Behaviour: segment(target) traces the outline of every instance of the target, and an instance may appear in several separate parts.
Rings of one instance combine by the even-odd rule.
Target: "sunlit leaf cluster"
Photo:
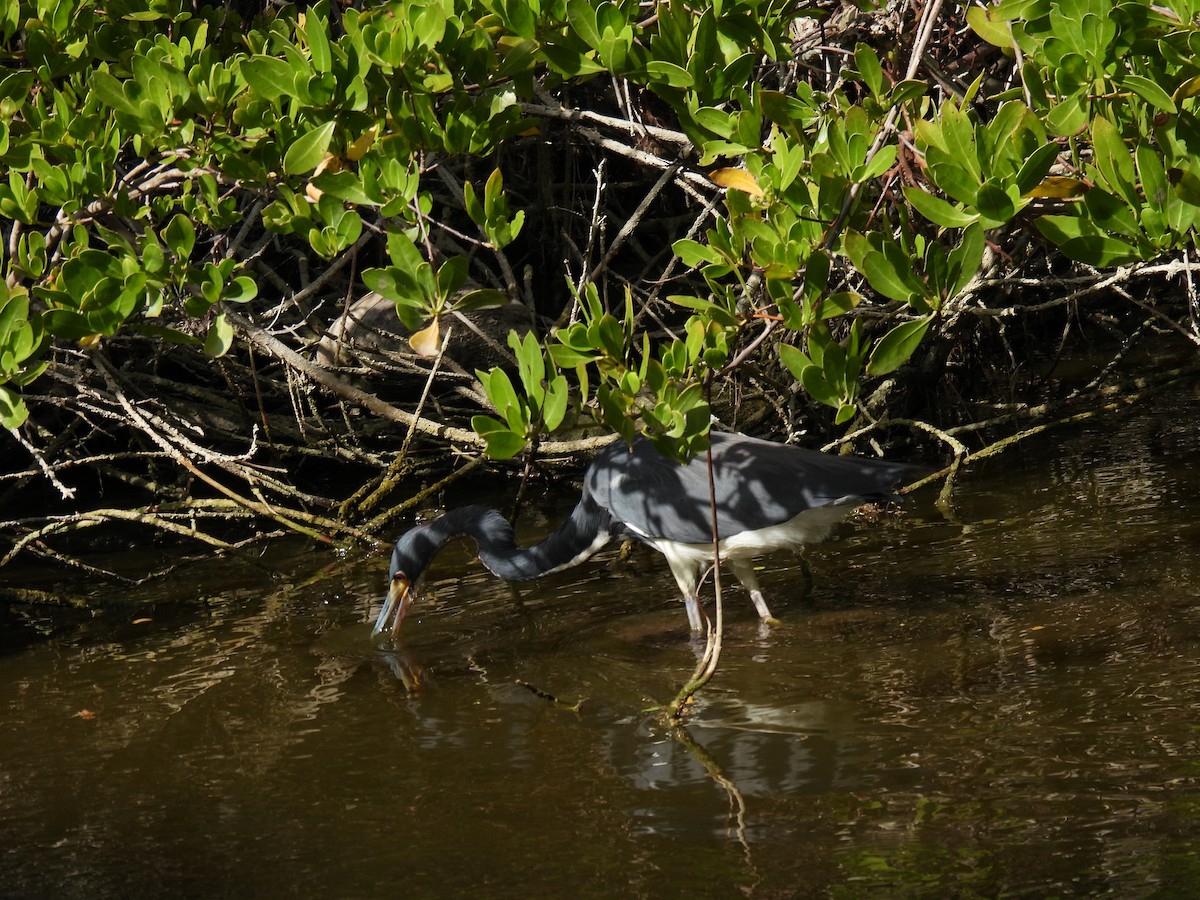
[[[174,0],[2,0],[0,40],[8,64],[0,78],[0,193],[6,293],[0,312],[0,412],[10,428],[25,418],[19,391],[37,375],[55,341],[91,348],[121,332],[137,332],[223,356],[237,345],[228,305],[254,302],[263,291],[252,265],[284,237],[324,266],[372,252],[356,277],[393,304],[418,355],[438,355],[446,316],[516,301],[516,277],[505,272],[506,291],[476,279],[524,234],[537,210],[501,174],[507,149],[547,127],[532,111],[612,81],[664,109],[664,128],[682,136],[678,164],[725,192],[705,226],[671,244],[684,282],[671,290],[666,327],[649,329],[638,294],[605,290],[584,281],[571,285],[575,315],[555,329],[509,338],[516,367],[478,373],[478,387],[493,407],[473,420],[491,454],[511,457],[548,430],[595,420],[627,437],[644,431],[673,452],[691,452],[709,425],[709,390],[743,361],[738,352],[754,339],[761,364],[787,374],[840,425],[853,420],[872,381],[900,370],[938,330],[940,317],[971,290],[991,246],[1005,253],[1022,232],[1071,260],[1100,268],[1147,260],[1191,246],[1200,202],[1198,10],[1189,2],[1002,0],[964,13],[976,36],[1012,58],[1013,84],[990,86],[981,75],[961,93],[905,72],[910,48],[854,43],[832,74],[792,67],[798,21],[828,18],[827,5],[760,0],[666,0],[653,6],[631,0],[394,0],[347,6],[269,7],[244,22],[224,8]],[[447,241],[434,232],[435,181],[444,176],[462,210]]]

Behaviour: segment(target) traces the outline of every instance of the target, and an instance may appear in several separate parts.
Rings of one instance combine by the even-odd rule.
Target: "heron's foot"
[[[752,600],[761,621],[771,624],[778,624],[778,620],[775,620],[766,604],[765,599],[761,591],[751,589],[750,594]]]

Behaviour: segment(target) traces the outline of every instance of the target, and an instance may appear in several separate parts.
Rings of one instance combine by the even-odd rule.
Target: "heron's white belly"
[[[859,504],[853,503],[837,503],[809,509],[783,523],[759,529],[746,531],[720,540],[720,551],[723,559],[749,559],[785,549],[792,549],[827,539],[834,526]],[[673,562],[695,565],[711,561],[713,555],[711,543],[685,543],[643,535],[644,540]]]

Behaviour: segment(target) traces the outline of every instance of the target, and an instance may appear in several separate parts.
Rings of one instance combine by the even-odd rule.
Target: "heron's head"
[[[430,534],[428,525],[419,525],[401,536],[394,546],[390,562],[388,587],[383,607],[376,621],[372,634],[373,638],[387,630],[394,636],[398,635],[405,617],[412,603],[414,589],[429,561],[441,546],[437,538]]]

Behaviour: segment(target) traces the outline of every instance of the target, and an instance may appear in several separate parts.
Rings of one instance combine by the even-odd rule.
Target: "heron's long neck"
[[[608,512],[599,506],[590,495],[585,493],[569,518],[541,542],[526,548],[518,547],[511,525],[496,511],[479,507],[468,507],[448,512],[430,525],[436,527],[443,542],[456,535],[471,536],[477,543],[479,557],[489,570],[505,580],[529,580],[584,561],[607,543],[611,534],[612,520]]]

